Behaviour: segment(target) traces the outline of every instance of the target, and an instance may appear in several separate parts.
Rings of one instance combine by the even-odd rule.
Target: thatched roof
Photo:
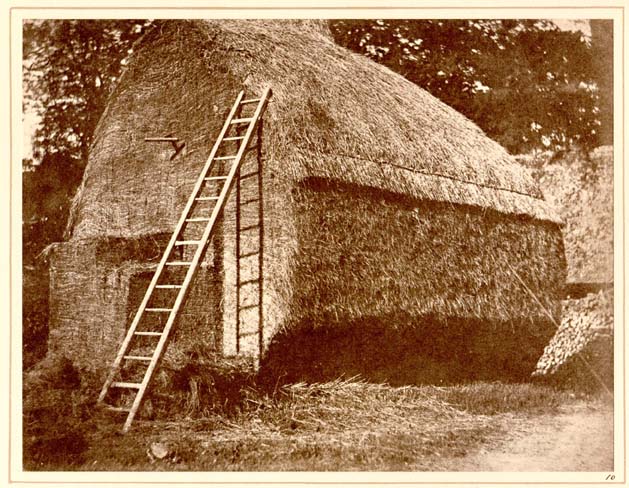
[[[265,167],[267,172],[281,180],[297,182],[306,177],[324,177],[401,193],[417,198],[477,206],[554,222],[561,222],[553,208],[547,204],[526,170],[514,162],[502,147],[484,135],[475,124],[422,89],[384,67],[334,44],[322,23],[299,21],[194,20],[161,22],[141,41],[98,127],[83,185],[77,196],[68,229],[74,237],[96,237],[100,235],[134,236],[171,230],[190,187],[221,126],[224,113],[243,84],[249,92],[258,93],[267,85],[273,88],[273,98],[265,116]],[[187,151],[174,164],[169,161],[166,153],[143,142],[144,137],[169,131],[187,140]],[[151,198],[162,199],[152,206]]]
[[[602,146],[586,154],[576,151],[571,151],[558,157],[549,152],[531,157],[518,157],[522,163],[533,169],[533,176],[550,203],[554,205],[565,224],[563,231],[566,256],[568,264],[568,281],[576,283],[612,283],[614,279],[614,197],[613,193],[614,169],[613,148],[609,146]]]

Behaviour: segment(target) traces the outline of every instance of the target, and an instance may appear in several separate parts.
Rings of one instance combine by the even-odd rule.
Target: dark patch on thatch
[[[341,377],[349,378],[357,375],[369,381],[386,382],[392,385],[419,384],[452,384],[470,381],[526,381],[533,371],[537,360],[554,331],[551,321],[538,321],[533,333],[528,321],[492,322],[476,319],[444,318],[427,316],[419,318],[403,313],[392,316],[368,317],[346,323],[342,326],[313,328],[311,324],[303,324],[277,336],[270,345],[269,353],[261,365],[260,383],[324,382]]]

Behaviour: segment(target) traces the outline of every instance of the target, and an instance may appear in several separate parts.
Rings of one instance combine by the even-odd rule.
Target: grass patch
[[[94,445],[85,464],[88,469],[241,470],[396,470],[415,469],[420,460],[427,469],[430,457],[463,456],[470,445],[476,445],[489,435],[500,430],[488,417],[471,415],[433,397],[425,388],[413,387],[396,388],[357,381],[340,381],[309,385],[301,383],[283,387],[271,396],[248,389],[244,402],[247,406],[237,413],[217,415],[185,423],[141,423],[127,437],[104,435],[102,431],[93,433]],[[166,443],[169,453],[163,460],[149,460],[145,450],[154,442]]]
[[[227,411],[219,409],[200,418],[175,421],[138,421],[127,436],[118,435],[123,419],[103,416],[96,408],[82,421],[70,423],[74,433],[79,429],[84,441],[78,456],[70,456],[72,443],[56,431],[58,443],[68,442],[67,456],[27,463],[27,469],[124,470],[269,471],[430,470],[443,464],[444,460],[464,456],[485,444],[495,442],[506,435],[505,414],[512,418],[558,413],[561,408],[580,400],[577,395],[544,385],[526,384],[480,383],[448,387],[420,386],[396,387],[353,380],[306,385],[302,383],[283,386],[271,394],[247,386],[243,388],[238,408]],[[148,453],[155,442],[165,447],[167,454],[158,459]]]
[[[84,453],[89,447],[87,436],[90,430],[96,429],[94,414],[94,399],[91,389],[82,387],[78,372],[73,367],[70,361],[64,358],[56,360],[45,359],[24,376],[23,403],[23,462],[25,470],[45,469],[49,470],[64,469],[75,469],[85,461]]]
[[[577,398],[586,398],[585,394],[577,394],[571,391],[541,384],[529,383],[517,383],[509,384],[494,382],[496,383],[475,383],[455,386],[448,388],[426,387],[434,397],[442,400],[462,410],[472,414],[491,415],[506,413],[514,413],[530,415],[557,413],[562,406],[573,401]]]

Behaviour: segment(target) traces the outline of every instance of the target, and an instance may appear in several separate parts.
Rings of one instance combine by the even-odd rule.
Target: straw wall
[[[562,241],[558,226],[524,217],[506,216],[497,212],[468,207],[414,200],[403,196],[372,189],[311,178],[304,185],[295,201],[299,249],[294,280],[295,294],[290,316],[311,320],[315,323],[325,323],[367,316],[388,315],[399,309],[415,315],[434,315],[499,320],[543,317],[545,313],[517,279],[516,273],[536,295],[545,307],[556,314],[565,278]]]
[[[278,274],[291,277],[292,295],[282,328],[271,341],[262,369],[288,378],[320,381],[341,374],[359,374],[379,380],[400,381],[449,381],[504,378],[523,379],[529,375],[555,329],[545,311],[557,318],[565,277],[563,246],[557,225],[474,208],[421,201],[377,190],[318,179],[305,181],[294,193],[292,214],[295,219],[297,253]],[[537,297],[533,298],[516,276],[517,274]]]
[[[110,366],[143,297],[166,241],[164,235],[133,240],[111,239],[72,241],[57,245],[51,257],[51,274],[49,354],[67,356],[77,367],[103,374]],[[180,316],[165,359],[168,364],[184,365],[190,352],[199,349],[206,351],[218,351],[221,343],[220,289],[220,269],[214,266],[213,254],[210,250],[191,287],[188,298]]]

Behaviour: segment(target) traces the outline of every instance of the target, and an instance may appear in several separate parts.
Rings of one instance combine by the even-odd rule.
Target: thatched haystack
[[[546,348],[536,367],[535,375],[558,382],[586,387],[600,387],[601,382],[611,388],[613,381],[613,318],[614,234],[613,175],[614,171],[613,148],[609,146],[602,146],[586,154],[574,151],[552,158],[550,154],[544,154],[524,162],[534,168],[533,175],[549,200],[553,202],[565,221],[564,234],[568,271],[567,299],[563,301],[562,321],[557,332]]]
[[[504,365],[487,371],[529,372],[552,332],[552,325],[537,301],[556,316],[566,273],[559,217],[545,201],[527,172],[474,124],[421,89],[392,72],[334,44],[324,23],[301,21],[196,21],[163,21],[140,42],[98,126],[83,183],[77,195],[68,228],[68,241],[53,255],[53,345],[93,370],[108,365],[127,325],[134,304],[133,283],[148,282],[146,271],[158,256],[152,242],[171,232],[237,92],[244,86],[252,95],[271,85],[274,95],[265,115],[259,159],[252,150],[242,173],[261,165],[263,226],[263,323],[256,311],[241,314],[239,351],[236,347],[235,307],[234,206],[232,198],[183,313],[166,361],[183,361],[191,342],[222,354],[259,358],[270,371],[285,370],[289,353],[297,370],[314,365],[315,354],[337,351],[333,337],[359,338],[365,343],[378,344],[385,334],[404,338],[409,358],[447,357],[462,362],[468,372],[477,364],[489,364],[505,350]],[[145,136],[173,134],[186,142],[186,148],[171,162],[172,147],[144,143]],[[258,231],[243,235],[242,254],[254,253],[260,246]],[[257,198],[258,178],[242,180],[243,200]],[[243,259],[243,281],[256,274],[258,256]],[[243,208],[243,226],[257,223],[257,208]],[[243,303],[255,304],[258,284],[251,284],[243,293]],[[132,242],[145,250],[141,257],[128,249]],[[309,336],[329,340],[323,345],[308,340]]]
[[[532,169],[532,173],[546,199],[556,208],[565,224],[563,230],[568,272],[567,281],[571,283],[612,283],[614,270],[614,194],[613,190],[614,174],[613,148],[609,146],[601,146],[588,153],[575,150],[557,155],[550,152],[534,156],[519,157],[521,162]]]

